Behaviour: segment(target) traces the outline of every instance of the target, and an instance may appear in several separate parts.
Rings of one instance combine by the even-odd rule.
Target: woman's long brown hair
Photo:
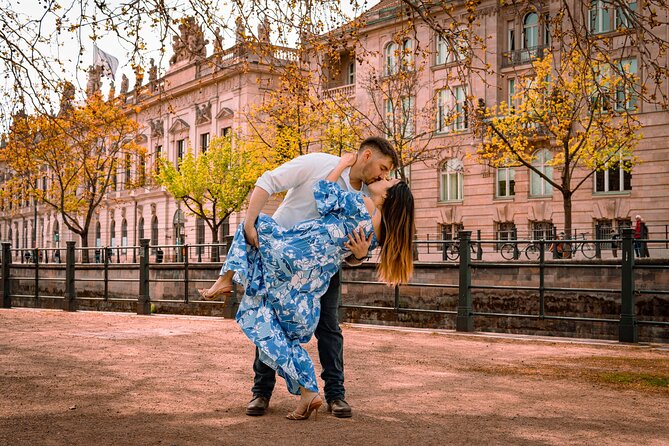
[[[382,217],[379,241],[381,248],[378,270],[379,279],[389,285],[395,285],[408,282],[413,272],[413,254],[412,245],[415,231],[414,224],[414,201],[413,196],[406,182],[400,182],[388,189],[386,198],[382,206]]]

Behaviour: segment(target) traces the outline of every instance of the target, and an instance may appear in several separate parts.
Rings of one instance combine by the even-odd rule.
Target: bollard
[[[634,343],[638,342],[638,336],[635,309],[634,262],[633,237],[633,229],[624,227],[623,232],[622,246],[621,297],[621,313],[619,327],[619,341]]]
[[[10,242],[2,242],[2,271],[3,293],[3,308],[11,308],[11,281],[10,277],[11,259],[11,246]]]
[[[149,239],[140,239],[139,266],[139,293],[137,307],[137,315],[151,315],[151,305],[149,291]]]
[[[470,249],[471,231],[459,231],[460,249],[459,280],[459,294],[456,321],[456,331],[462,331],[469,332],[474,331],[472,311],[472,301],[470,285],[471,285],[470,254]]]
[[[65,275],[66,273],[65,282],[65,293],[63,305],[63,310],[70,312],[76,311],[75,273],[75,241],[66,241],[66,264]]]

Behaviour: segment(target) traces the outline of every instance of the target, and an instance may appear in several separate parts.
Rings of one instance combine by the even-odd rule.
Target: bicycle
[[[540,256],[540,244],[536,241],[532,240],[523,250],[518,249],[518,253],[523,252],[525,256],[528,260],[538,260]],[[517,244],[510,243],[506,243],[500,247],[500,253],[504,259],[509,260],[514,259]]]
[[[584,257],[588,259],[593,259],[596,255],[596,248],[595,243],[588,241],[586,237],[587,233],[580,233],[580,237],[573,240],[564,240],[564,251],[570,258],[580,250]]]
[[[447,260],[451,260],[455,261],[459,259],[460,251],[460,244],[458,240],[444,243],[443,249],[444,251],[444,255]],[[477,253],[478,247],[478,242],[470,242],[470,249],[473,255]]]

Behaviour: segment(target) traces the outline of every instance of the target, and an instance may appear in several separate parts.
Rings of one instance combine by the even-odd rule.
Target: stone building
[[[508,99],[519,74],[551,44],[542,18],[559,6],[554,2],[538,2],[522,11],[488,0],[477,7],[475,32],[488,38],[485,60],[493,70],[482,79],[460,84],[452,74],[461,66],[458,48],[448,48],[428,26],[417,21],[416,31],[398,42],[394,37],[403,26],[398,0],[383,0],[367,12],[366,26],[358,32],[360,47],[344,47],[332,62],[319,91],[322,96],[346,98],[363,112],[372,109],[369,80],[402,66],[398,53],[410,54],[425,67],[417,73],[415,96],[406,97],[406,107],[433,127],[423,142],[433,158],[408,165],[406,172],[417,200],[417,229],[419,239],[453,238],[459,229],[480,230],[483,238],[510,238],[516,232],[519,238],[549,237],[564,224],[561,196],[525,168],[494,169],[479,163],[473,155],[479,142],[465,117],[441,127],[439,116],[446,104],[465,113],[464,98],[469,94],[488,106]],[[260,100],[273,83],[268,61],[246,51],[242,32],[233,48],[222,49],[219,37],[214,38],[215,53],[209,56],[201,28],[192,20],[185,20],[174,38],[170,67],[164,77],[157,78],[154,68],[149,69],[149,83],[144,86],[140,75],[130,92],[126,77],[119,92],[142,129],[141,141],[149,155],[145,163],[153,165],[157,156],[165,156],[174,162],[188,150],[205,150],[212,136],[244,129],[243,110]],[[630,224],[636,214],[642,215],[649,226],[651,238],[666,238],[669,212],[669,113],[654,105],[640,102],[638,116],[643,125],[643,137],[636,152],[641,161],[630,174],[618,168],[597,174],[576,192],[573,201],[573,222],[577,232],[589,238],[605,238],[613,230]],[[123,180],[100,209],[89,246],[134,246],[140,238],[151,238],[152,244],[169,245],[207,243],[211,238],[203,223],[186,214],[180,205],[164,190],[149,183],[138,189],[124,190]],[[11,241],[13,247],[32,247],[33,222],[37,223],[37,246],[64,247],[64,240],[75,240],[56,215],[39,204],[35,209],[28,203],[17,213],[0,217],[0,238]],[[235,214],[221,232],[233,231],[242,217]],[[130,255],[121,250],[117,261],[131,261]],[[276,56],[275,63],[291,54],[283,49]],[[327,59],[327,55],[314,55],[314,59]],[[538,159],[544,165],[547,152]],[[661,86],[667,94],[669,81]],[[371,128],[369,134],[381,133]]]
[[[332,59],[335,66],[322,86],[324,96],[344,95],[363,112],[373,108],[393,113],[382,104],[370,105],[369,81],[401,70],[407,58],[418,74],[413,90],[400,106],[414,116],[412,124],[429,132],[423,143],[434,155],[430,161],[413,163],[406,172],[417,200],[417,230],[419,239],[454,238],[459,229],[472,230],[475,238],[478,229],[486,239],[507,239],[515,232],[519,238],[548,238],[554,230],[561,231],[564,227],[562,196],[547,183],[524,167],[497,169],[479,163],[474,155],[480,139],[473,135],[464,98],[470,94],[478,103],[490,106],[510,99],[519,75],[528,70],[534,58],[552,47],[546,18],[555,15],[560,2],[524,2],[521,9],[516,2],[483,1],[476,9],[476,23],[472,31],[487,43],[487,51],[478,55],[492,68],[490,73],[479,72],[464,82],[458,72],[465,50],[447,46],[434,30],[418,19],[415,29],[398,39],[407,24],[400,11],[407,6],[397,0],[383,0],[368,11],[365,26],[358,30],[359,42],[344,49]],[[656,105],[638,101],[638,118],[642,124],[643,137],[635,151],[641,162],[629,173],[617,168],[597,173],[577,190],[573,198],[573,227],[578,236],[583,233],[588,238],[609,238],[611,229],[618,230],[633,223],[636,214],[642,215],[650,229],[650,238],[666,239],[669,220],[669,113]],[[619,23],[615,8],[603,2],[576,2],[583,19],[592,35],[616,35],[615,23]],[[448,106],[463,113],[453,123],[441,125],[440,113]],[[614,37],[612,55],[631,61],[631,70],[637,70],[636,54],[621,54]],[[445,29],[449,29],[449,18],[445,15],[431,18]],[[455,17],[466,18],[464,2],[452,12]],[[552,155],[547,150],[537,161],[549,172],[544,160]],[[669,83],[666,78],[660,88],[666,95],[669,91]],[[669,65],[669,57],[665,53],[659,60],[665,67]],[[666,36],[667,29],[665,25],[658,33]],[[660,12],[667,19],[669,10]],[[364,61],[359,60],[358,54],[364,54]],[[576,172],[583,178],[586,172]]]

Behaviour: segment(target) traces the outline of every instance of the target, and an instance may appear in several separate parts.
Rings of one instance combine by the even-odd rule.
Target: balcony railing
[[[347,84],[349,85],[337,86],[339,87],[329,88],[324,91],[324,96],[328,99],[335,99],[338,97],[345,97],[350,98],[355,96],[355,84]]]
[[[547,46],[536,46],[536,47],[504,52],[502,62],[502,68],[531,63],[535,59],[543,57],[547,49]]]

